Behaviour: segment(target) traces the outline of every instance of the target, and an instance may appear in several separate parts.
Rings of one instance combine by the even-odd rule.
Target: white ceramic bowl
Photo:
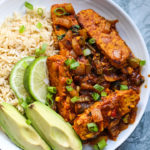
[[[114,141],[108,140],[108,146],[104,149],[107,150],[111,150],[115,149],[123,143],[131,134],[135,128],[138,124],[145,110],[148,100],[150,88],[150,79],[148,78],[148,74],[150,74],[150,69],[149,65],[150,63],[149,59],[149,55],[143,39],[137,28],[133,22],[127,14],[117,5],[112,1],[110,0],[30,0],[30,2],[34,5],[43,6],[47,8],[49,10],[51,5],[57,3],[71,2],[73,5],[76,11],[77,12],[81,10],[90,8],[95,10],[96,11],[100,14],[108,19],[118,19],[120,23],[117,23],[117,29],[122,38],[124,39],[135,55],[141,59],[142,59],[146,60],[146,64],[142,70],[142,74],[145,78],[145,82],[142,87],[141,90],[141,99],[138,105],[138,110],[137,114],[136,121],[120,134],[117,140],[118,141]],[[24,0],[1,0],[0,3],[0,15],[1,13],[0,22],[2,22],[7,16],[11,15],[15,11],[19,12],[24,13],[25,10],[24,5]],[[18,148],[8,139],[6,135],[4,135],[0,130],[0,149],[3,150],[17,150],[20,148]],[[92,148],[88,146],[84,146],[84,150],[91,150]],[[147,88],[144,88],[144,85],[147,85]]]

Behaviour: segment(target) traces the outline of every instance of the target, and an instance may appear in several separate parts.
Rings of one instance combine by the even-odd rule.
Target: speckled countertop
[[[136,24],[138,27],[143,36],[147,46],[150,55],[150,0],[112,0],[115,2],[129,15]],[[150,97],[149,99],[149,103],[148,103],[146,111],[142,119],[136,129],[133,133],[117,150],[150,150]]]

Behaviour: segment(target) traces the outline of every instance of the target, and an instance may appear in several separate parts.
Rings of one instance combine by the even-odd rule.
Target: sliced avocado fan
[[[15,108],[11,105],[4,102],[0,104],[0,125],[3,130],[8,136],[16,145],[22,149],[27,150],[51,150],[50,148],[38,134],[31,125],[26,123],[26,119],[18,112],[16,108]]]
[[[45,141],[55,150],[82,150],[82,144],[79,138],[75,132],[70,124],[66,122],[65,121],[62,117],[53,110],[40,102],[34,102],[28,106],[25,111],[26,111],[27,118],[31,120],[33,126]]]

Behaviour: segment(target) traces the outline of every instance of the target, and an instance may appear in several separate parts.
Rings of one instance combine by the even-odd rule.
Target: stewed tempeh
[[[79,24],[88,32],[89,36],[95,39],[96,40],[96,44],[100,51],[109,58],[110,61],[115,67],[120,68],[126,64],[127,60],[130,55],[130,50],[128,46],[126,44],[121,38],[115,28],[115,22],[107,20],[103,17],[98,14],[93,10],[91,9],[86,9],[88,10],[83,10],[78,13],[77,16]]]

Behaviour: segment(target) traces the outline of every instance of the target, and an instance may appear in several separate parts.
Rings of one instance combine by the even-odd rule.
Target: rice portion
[[[49,56],[53,55],[57,53],[53,46],[52,31],[51,21],[50,17],[50,13],[44,10],[44,13],[42,17],[37,14],[37,10],[35,9],[32,11],[27,11],[25,15],[23,16],[20,15],[16,13],[11,17],[7,18],[0,27],[0,102],[4,102],[3,101],[16,105],[18,104],[18,99],[10,88],[9,83],[9,77],[10,73],[16,62],[20,60],[22,58],[28,56],[34,56],[36,48],[40,48],[44,42],[48,44],[46,52],[46,55]],[[19,33],[19,29],[23,25],[25,26],[25,30],[23,33]],[[42,29],[38,29],[36,26],[39,21],[42,25]]]

